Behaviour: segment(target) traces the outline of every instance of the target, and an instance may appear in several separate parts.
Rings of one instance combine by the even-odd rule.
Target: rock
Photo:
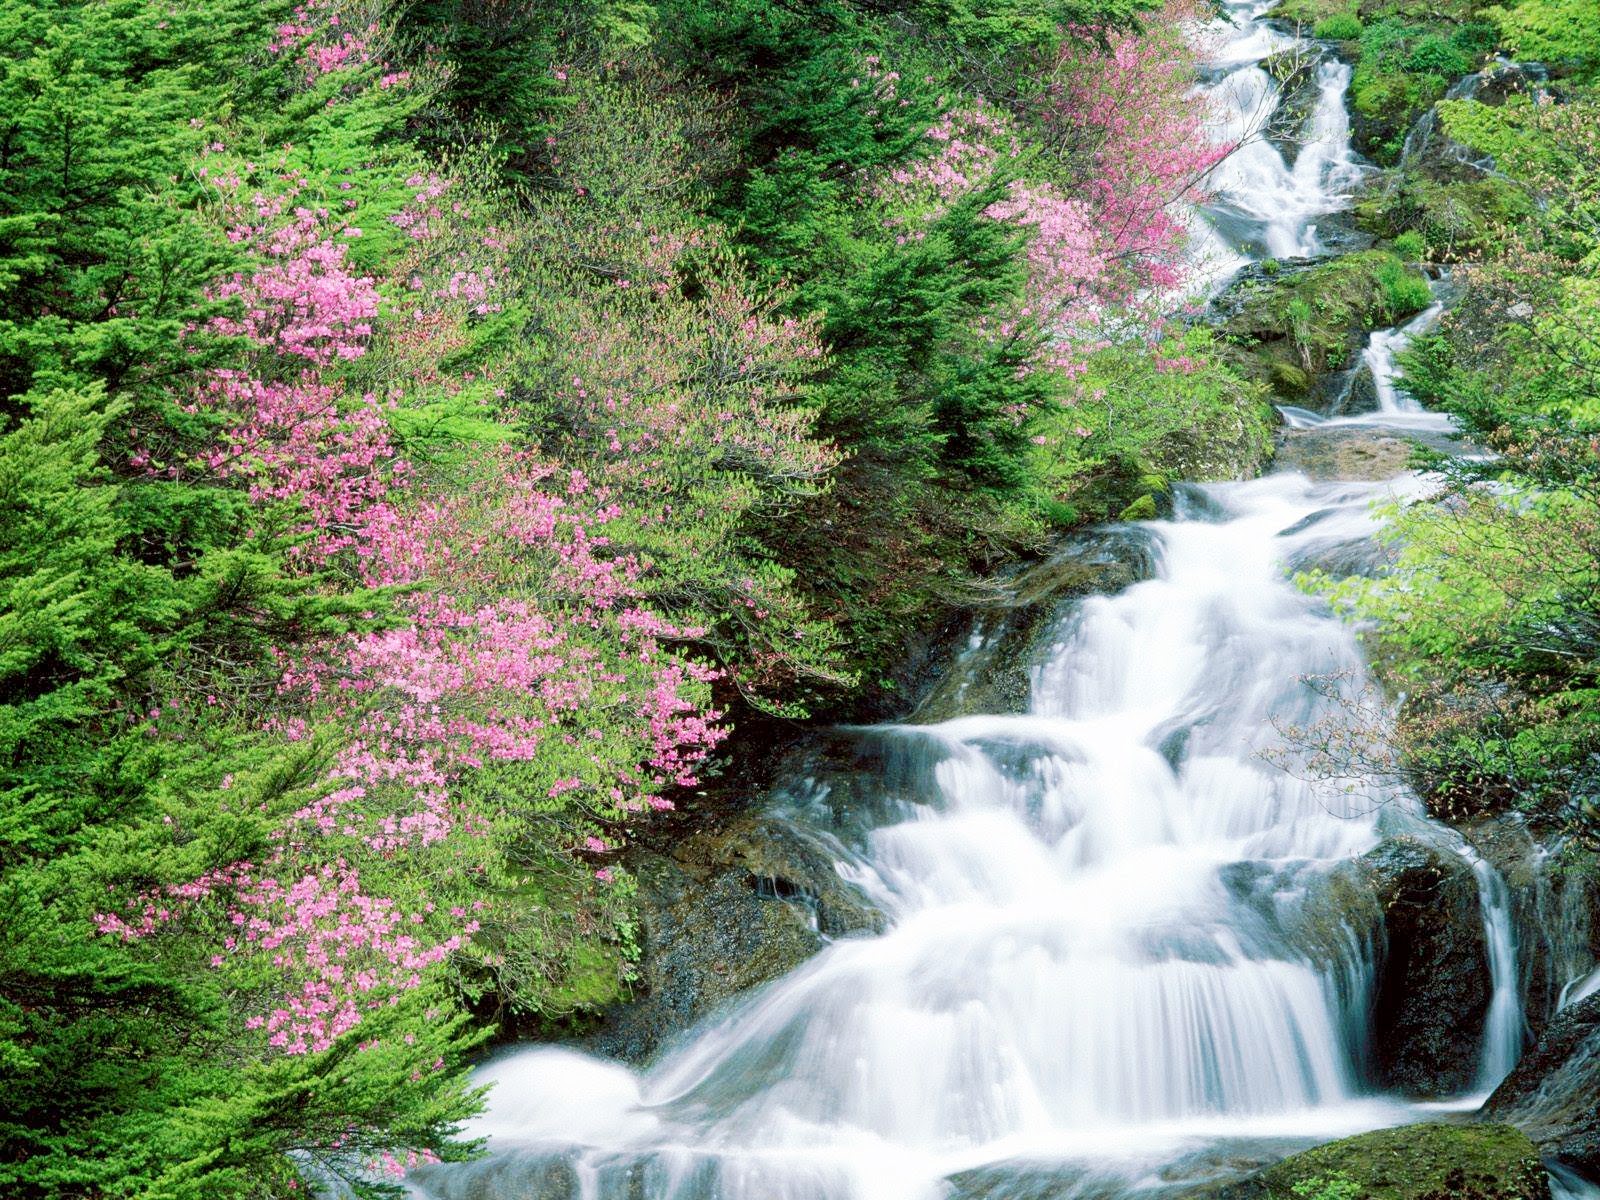
[[[1293,363],[1281,361],[1273,361],[1269,367],[1269,377],[1272,389],[1275,394],[1287,398],[1302,397],[1309,392],[1311,384],[1310,376],[1304,368]]]
[[[1372,1070],[1379,1087],[1422,1098],[1439,1098],[1467,1091],[1475,1081],[1485,1020],[1490,999],[1489,967],[1476,880],[1468,863],[1458,854],[1413,838],[1391,838],[1364,856],[1360,862],[1381,905],[1384,943],[1372,1013]]]
[[[1511,1126],[1431,1123],[1381,1130],[1336,1141],[1299,1153],[1242,1180],[1208,1185],[1178,1193],[1185,1200],[1550,1200],[1548,1180],[1537,1149],[1525,1134]]]
[[[629,864],[640,883],[642,997],[611,1012],[588,1046],[598,1052],[636,1062],[646,1061],[675,1033],[745,991],[789,972],[823,947],[829,938],[882,930],[882,918],[859,891],[837,875],[834,856],[821,840],[775,817],[741,816],[692,835],[665,854],[637,849]]]
[[[1278,84],[1279,101],[1263,131],[1263,137],[1280,152],[1286,163],[1292,166],[1304,142],[1304,131],[1319,98],[1316,74],[1324,55],[1321,47],[1313,45],[1308,49],[1291,49],[1278,52],[1263,60],[1260,65]]]
[[[1050,646],[1050,637],[1080,598],[1092,594],[1111,594],[1152,575],[1154,568],[1152,535],[1141,529],[1106,527],[1076,537],[1051,558],[1008,581],[1004,591],[972,630],[966,645],[913,714],[916,723],[929,723],[972,712],[1001,714],[1026,712],[1030,699],[1032,669]]]
[[[1376,411],[1380,406],[1376,380],[1370,367],[1363,361],[1353,371],[1330,405],[1329,412],[1333,416],[1356,415]]]
[[[1421,274],[1387,251],[1364,250],[1327,261],[1265,264],[1241,272],[1235,282],[1212,303],[1212,314],[1223,336],[1228,361],[1247,379],[1263,384],[1279,395],[1298,400],[1316,389],[1318,378],[1352,364],[1371,330],[1391,325],[1421,308],[1430,297]]]
[[[1593,1175],[1600,1175],[1600,995],[1591,996],[1556,1013],[1538,1041],[1494,1092],[1482,1112],[1489,1119],[1514,1123],[1536,1142],[1546,1154]]]
[[[1415,448],[1411,441],[1372,427],[1341,425],[1281,430],[1274,465],[1278,470],[1298,470],[1315,480],[1383,480],[1391,478],[1407,469]]]
[[[1494,171],[1493,159],[1448,136],[1442,127],[1435,107],[1421,117],[1407,136],[1400,156],[1399,165],[1402,170],[1418,173],[1437,181],[1452,181],[1479,177]]]
[[[1119,520],[1130,522],[1153,520],[1158,516],[1158,510],[1156,500],[1153,495],[1146,493],[1129,504],[1119,515]]]

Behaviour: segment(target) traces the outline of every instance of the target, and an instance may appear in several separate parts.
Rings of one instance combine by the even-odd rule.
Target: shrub
[[[1432,300],[1432,293],[1427,281],[1423,276],[1409,269],[1397,259],[1385,262],[1378,267],[1377,278],[1383,297],[1384,308],[1391,320],[1425,308]]]
[[[1446,38],[1430,34],[1417,42],[1412,48],[1404,63],[1405,70],[1411,74],[1436,75],[1451,78],[1470,73],[1473,65],[1464,52]]]
[[[1408,230],[1395,237],[1393,244],[1393,249],[1395,253],[1408,262],[1420,260],[1426,255],[1426,243],[1422,234],[1415,230]]]
[[[1339,12],[1317,22],[1313,31],[1314,37],[1321,40],[1348,41],[1359,39],[1364,26],[1354,11]]]
[[[1468,21],[1457,27],[1450,35],[1450,43],[1466,55],[1475,59],[1482,59],[1492,54],[1499,45],[1500,40],[1499,29],[1490,21]]]

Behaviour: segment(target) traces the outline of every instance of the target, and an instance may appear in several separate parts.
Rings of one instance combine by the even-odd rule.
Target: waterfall
[[[1368,681],[1353,632],[1290,582],[1289,563],[1318,544],[1373,535],[1372,503],[1419,486],[1416,481],[1318,483],[1284,473],[1255,481],[1190,486],[1174,517],[1130,527],[1148,549],[1152,575],[1116,594],[1090,597],[1059,619],[1033,668],[1027,710],[852,731],[883,772],[851,780],[866,831],[831,830],[856,850],[838,869],[886,914],[883,934],[835,941],[809,962],[692,1029],[647,1071],[554,1046],[511,1049],[482,1068],[490,1106],[468,1132],[490,1139],[486,1161],[421,1170],[410,1187],[437,1200],[545,1196],[592,1200],[924,1200],[961,1195],[967,1172],[1046,1173],[1056,1195],[1089,1180],[1135,1192],[1182,1157],[1230,1147],[1301,1145],[1419,1118],[1419,1109],[1363,1088],[1376,963],[1371,928],[1357,928],[1327,898],[1332,875],[1391,831],[1426,824],[1413,797],[1377,779],[1342,786],[1313,780],[1290,729],[1337,728]],[[1279,96],[1260,59],[1297,43],[1259,21],[1263,3],[1227,5],[1208,92],[1224,135],[1245,143],[1219,170],[1193,228],[1228,272],[1251,259],[1321,254],[1318,226],[1360,180],[1343,100],[1349,67],[1320,63],[1306,142],[1292,164],[1259,134]],[[1504,882],[1487,862],[1465,850],[1478,879],[1494,985],[1479,1082],[1489,1087],[1509,1070],[1522,1043],[1516,948]],[[1403,328],[1375,334],[1367,352],[1381,401],[1372,422],[1434,419],[1394,386],[1393,354],[1438,315],[1438,305]],[[827,805],[795,803],[793,820],[826,821]]]
[[[1516,935],[1509,893],[1503,878],[1484,858],[1468,847],[1460,851],[1470,864],[1478,884],[1492,988],[1490,1006],[1485,1022],[1478,1080],[1481,1091],[1486,1095],[1508,1074],[1520,1056],[1527,1031],[1520,994]]]
[[[1436,301],[1404,325],[1397,328],[1373,331],[1362,354],[1363,363],[1372,372],[1380,413],[1387,414],[1423,412],[1422,406],[1395,383],[1398,373],[1396,357],[1414,339],[1432,328],[1444,311],[1444,303]]]

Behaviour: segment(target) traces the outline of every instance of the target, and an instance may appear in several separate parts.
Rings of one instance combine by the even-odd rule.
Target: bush
[[[1404,260],[1410,262],[1421,260],[1425,256],[1427,247],[1425,240],[1421,233],[1415,230],[1408,230],[1395,237],[1393,244],[1393,251]]]
[[[1391,260],[1380,265],[1377,271],[1377,279],[1382,292],[1384,307],[1390,319],[1396,319],[1427,307],[1432,301],[1432,292],[1426,279],[1397,260]]]
[[[1468,21],[1456,28],[1450,35],[1450,43],[1466,55],[1475,59],[1482,59],[1488,57],[1498,48],[1500,40],[1499,30],[1492,22],[1482,21]]]
[[[1313,31],[1314,37],[1321,40],[1348,41],[1359,39],[1364,26],[1353,10],[1335,14],[1316,23]]]
[[[1404,63],[1405,70],[1409,73],[1423,75],[1435,75],[1452,78],[1470,73],[1473,65],[1464,53],[1449,40],[1438,35],[1429,34],[1413,46]]]

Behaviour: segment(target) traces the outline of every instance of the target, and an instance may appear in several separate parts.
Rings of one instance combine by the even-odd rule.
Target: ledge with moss
[[[1244,1180],[1210,1185],[1185,1193],[1184,1200],[1550,1200],[1548,1179],[1536,1146],[1513,1126],[1431,1123],[1382,1130],[1336,1141],[1292,1156]]]
[[[1245,378],[1264,384],[1279,397],[1301,403],[1314,394],[1318,378],[1347,364],[1371,330],[1391,326],[1426,307],[1432,296],[1425,276],[1389,251],[1369,250],[1310,265],[1276,266],[1267,263],[1244,276],[1219,302],[1230,364]]]

